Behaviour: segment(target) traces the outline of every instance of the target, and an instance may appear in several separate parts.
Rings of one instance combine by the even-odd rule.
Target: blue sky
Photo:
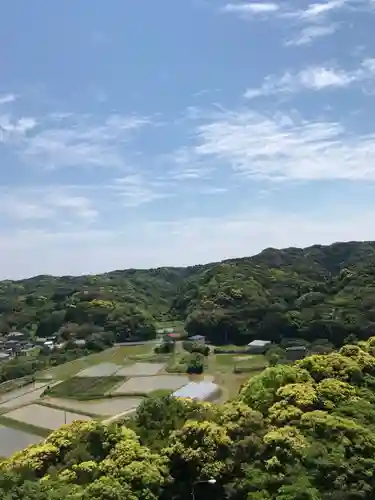
[[[375,0],[354,0],[258,2],[209,0],[90,0],[51,2],[14,0],[3,5],[0,21],[1,56],[0,107],[0,277],[16,278],[39,274],[70,274],[93,273],[119,268],[193,264],[249,255],[269,246],[282,247],[356,239],[374,239],[375,191],[375,41],[372,32],[375,21]]]

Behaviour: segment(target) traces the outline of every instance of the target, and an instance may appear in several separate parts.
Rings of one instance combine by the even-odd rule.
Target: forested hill
[[[375,242],[350,242],[323,246],[317,245],[303,249],[291,248],[281,250],[267,249],[256,256],[185,268],[168,267],[156,269],[115,271],[95,276],[66,277],[39,276],[25,280],[0,282],[0,332],[19,330],[46,337],[57,332],[64,338],[83,337],[96,331],[112,331],[120,341],[129,338],[150,338],[154,336],[156,321],[177,319],[186,321],[188,332],[204,334],[216,342],[248,342],[253,336],[278,340],[282,337],[328,338],[335,343],[341,343],[347,335],[354,334],[361,338],[368,337],[375,323]]]

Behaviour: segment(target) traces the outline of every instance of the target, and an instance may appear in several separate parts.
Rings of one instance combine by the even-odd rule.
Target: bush
[[[171,353],[174,351],[175,347],[175,343],[173,342],[163,342],[162,344],[157,346],[154,348],[154,352],[157,354],[164,354]]]
[[[183,344],[183,348],[187,351],[191,353],[199,353],[203,355],[204,356],[208,356],[210,352],[210,350],[209,346],[199,342],[184,341]]]
[[[203,373],[204,369],[204,357],[202,354],[198,353],[194,353],[189,360],[187,367],[187,370],[186,370],[188,374],[199,374]]]

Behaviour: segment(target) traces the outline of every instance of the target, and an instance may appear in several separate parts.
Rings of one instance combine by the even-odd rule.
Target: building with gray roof
[[[216,399],[220,393],[220,387],[216,384],[212,382],[208,381],[204,381],[200,382],[191,382],[174,392],[173,395],[175,397],[182,398],[186,398],[193,399],[199,401],[204,401]]]

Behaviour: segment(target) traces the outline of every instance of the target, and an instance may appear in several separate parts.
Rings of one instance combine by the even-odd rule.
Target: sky
[[[284,1],[166,0],[66,0],[57,2],[15,0],[3,3],[0,24],[0,278],[17,279],[39,274],[63,275],[106,272],[115,269],[189,265],[251,255],[267,247],[304,246],[342,241],[375,239],[375,39],[372,33],[375,20],[375,0]]]

